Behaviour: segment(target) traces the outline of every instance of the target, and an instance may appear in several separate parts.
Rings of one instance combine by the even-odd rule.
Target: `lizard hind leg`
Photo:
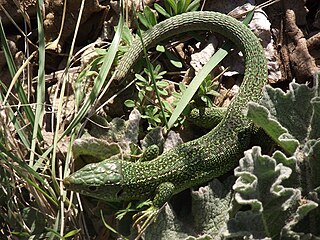
[[[158,146],[154,144],[150,146],[143,152],[143,153],[140,159],[139,160],[140,162],[149,161],[154,159],[159,156],[159,152],[160,152],[159,146]]]
[[[226,114],[227,108],[223,107],[205,107],[207,108],[201,107],[203,108],[194,108],[187,117],[187,120],[199,127],[202,127],[208,129],[212,129],[220,123]]]

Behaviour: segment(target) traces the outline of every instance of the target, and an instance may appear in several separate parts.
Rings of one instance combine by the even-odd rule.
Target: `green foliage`
[[[85,160],[85,164],[104,160],[108,158],[113,158],[116,156],[121,159],[125,159],[131,161],[137,161],[141,157],[147,157],[141,154],[143,153],[152,154],[156,152],[155,156],[158,154],[158,150],[163,150],[164,141],[161,128],[153,128],[141,141],[141,146],[138,144],[139,128],[141,117],[142,117],[140,113],[137,109],[133,109],[130,113],[128,121],[121,118],[115,118],[108,122],[102,117],[98,116],[94,116],[92,120],[99,123],[99,125],[94,124],[89,126],[90,130],[89,130],[79,138],[75,140],[72,149],[74,157],[77,162]]]
[[[148,120],[149,128],[148,126],[147,130],[151,130],[154,127],[156,127],[162,123],[161,118],[162,114],[161,116],[160,110],[159,108],[152,105],[147,105],[144,109],[144,113],[141,117]]]
[[[165,0],[164,3],[164,8],[160,5],[156,3],[154,5],[155,10],[162,15],[167,18],[169,18],[176,15],[188,12],[195,11],[200,7],[200,0]],[[138,15],[139,20],[146,29],[150,29],[152,27],[157,24],[156,14],[147,6],[146,5],[143,11],[144,12],[139,12]]]
[[[159,4],[155,3],[154,8],[161,14],[168,18],[186,12],[195,11],[199,8],[200,4],[200,0],[166,0],[164,2],[165,8],[161,7]],[[153,27],[153,26],[157,24],[157,20],[156,15],[147,5],[142,12],[138,13],[138,18],[141,23],[145,29],[149,29]],[[162,45],[158,45],[156,48],[157,51],[165,54],[169,61],[172,65],[178,68],[182,68],[182,64],[180,60],[173,54],[164,47]]]
[[[138,100],[133,100],[129,99],[124,102],[125,106],[130,108],[137,107],[142,114],[141,118],[147,119],[149,125],[148,128],[149,130],[155,127],[159,126],[164,122],[163,115],[160,110],[159,103],[160,102],[156,102],[154,92],[158,92],[159,96],[162,98],[168,97],[168,93],[166,89],[169,85],[167,81],[163,79],[163,75],[167,73],[161,70],[160,64],[155,67],[156,68],[151,68],[152,73],[155,79],[156,85],[152,84],[150,70],[144,68],[144,71],[149,78],[146,78],[139,74],[135,74],[135,79],[136,83],[135,85],[138,91]],[[165,117],[169,117],[168,108],[171,108],[170,104],[167,101],[164,105],[166,108]]]
[[[151,85],[150,77],[151,75],[150,71],[147,69],[144,70],[148,77],[148,79],[146,79],[139,74],[135,74],[136,80],[137,80],[136,84],[139,91],[139,92],[143,92],[141,101],[142,100],[143,102],[145,97],[147,93],[152,93],[152,92],[157,90],[160,94],[162,96],[168,96],[168,92],[164,89],[168,86],[168,82],[163,80],[163,75],[166,74],[166,71],[160,71],[161,69],[160,65],[155,66],[157,67],[151,69],[155,78],[156,82],[156,86]]]
[[[164,8],[155,2],[154,7],[160,14],[162,14],[164,17],[169,18],[176,15],[187,12],[196,11],[200,6],[200,0],[165,0],[164,3]]]
[[[198,98],[203,102],[205,106],[209,107],[213,107],[215,106],[213,102],[214,97],[220,96],[219,95],[219,93],[217,91],[218,87],[218,83],[213,81],[212,82],[212,78],[209,74],[203,81],[199,87],[198,92],[197,90],[196,97]],[[202,104],[198,104],[196,105],[200,105]]]
[[[229,50],[230,52],[231,47],[230,43],[226,43],[224,47],[218,50],[203,67],[193,79],[186,90],[184,92],[181,98],[171,116],[168,122],[168,128],[170,129],[175,123],[180,116],[180,114],[184,111],[186,107],[190,102],[203,82],[207,77],[214,67],[216,67],[218,63],[220,63],[223,59],[228,53]],[[203,89],[209,89],[205,87],[204,87]]]
[[[155,127],[161,126],[164,121],[158,102],[156,101],[154,92],[157,91],[163,100],[162,103],[164,107],[166,118],[170,118],[174,108],[178,104],[187,88],[185,84],[181,82],[178,85],[178,89],[171,92],[173,98],[172,102],[165,100],[169,95],[167,89],[169,85],[168,81],[163,78],[167,71],[162,71],[159,64],[155,68],[151,67],[156,81],[156,85],[151,85],[151,75],[149,69],[143,69],[148,78],[146,78],[139,74],[135,74],[135,85],[138,91],[138,96],[136,100],[132,99],[127,99],[124,103],[126,107],[131,108],[137,107],[142,114],[141,117],[147,120],[149,125],[147,130],[149,130]],[[214,105],[213,101],[214,97],[220,95],[216,90],[218,87],[217,83],[212,81],[211,77],[207,76],[200,86],[198,90],[195,94],[194,99],[189,102],[182,115],[188,116],[192,106],[202,106],[213,107]],[[178,118],[178,120],[175,126],[183,124],[184,120],[183,116]]]
[[[119,46],[119,52],[122,53],[126,52],[132,44],[132,43],[134,40],[134,38],[130,30],[127,25],[124,25],[122,29],[122,32],[121,39],[123,43],[123,44]]]
[[[157,21],[155,13],[147,6],[146,6],[141,14],[141,12],[138,13],[138,18],[139,20],[143,25],[146,29],[150,29],[151,28],[158,23],[157,22]]]
[[[266,87],[263,98],[263,102],[269,103],[262,106],[255,104],[250,104],[248,112],[248,117],[254,120],[257,125],[263,127],[267,125],[266,131],[272,138],[279,145],[289,154],[293,154],[299,143],[306,142],[309,136],[317,135],[317,126],[315,117],[317,102],[315,97],[317,89],[315,88],[310,89],[305,85],[301,85],[294,83],[290,83],[290,92],[285,94],[280,90],[273,90],[269,87]]]
[[[255,239],[269,238],[276,239],[283,237],[294,238],[298,235],[303,235],[307,233],[313,232],[312,225],[306,225],[302,233],[294,233],[296,224],[303,220],[309,212],[319,206],[316,202],[310,199],[307,195],[303,196],[301,189],[302,186],[300,169],[299,169],[297,156],[287,157],[278,150],[271,157],[262,155],[259,147],[255,147],[245,152],[245,157],[240,160],[240,166],[235,169],[235,174],[238,178],[233,187],[236,193],[235,200],[240,204],[246,206],[250,206],[250,210],[244,211],[240,211],[228,222],[228,232],[225,234],[230,238],[242,236],[251,236]],[[308,221],[306,217],[306,222],[300,222],[305,225]]]
[[[138,18],[143,27],[143,30],[149,29],[153,27],[153,26],[157,24],[157,20],[155,12],[151,10],[148,6],[146,6],[143,11],[138,13]],[[192,1],[194,2],[186,1],[179,1],[181,0],[177,1],[178,2],[172,1],[169,5],[166,2],[167,6],[174,6],[174,8],[178,9],[178,13],[173,15],[175,15],[180,14],[189,11],[193,11],[199,7],[199,1]],[[166,48],[162,45],[157,45],[155,50],[161,53],[164,53],[166,57],[173,66],[177,68],[182,68],[183,65],[180,60],[176,55],[171,52],[166,50]],[[160,10],[160,12],[162,8],[165,11],[160,5],[156,4],[155,3],[155,8]],[[168,8],[172,10],[172,8],[170,7]]]
[[[180,107],[173,111],[175,105],[166,101],[156,104],[148,105],[148,95],[146,95],[146,91],[154,90],[160,97],[166,95],[161,91],[165,91],[162,86],[152,87],[150,83],[152,79],[152,74],[158,77],[159,73],[150,68],[146,71],[148,76],[148,80],[141,76],[136,74],[138,92],[138,101],[130,99],[124,102],[127,107],[139,107],[139,109],[142,113],[142,118],[148,119],[148,129],[161,125],[162,122],[167,122],[166,118],[170,118],[170,126],[176,126],[182,123],[184,118],[179,115],[183,112],[188,112],[188,108],[184,110],[191,100],[196,91],[191,94],[187,94],[190,98],[182,100],[179,104],[184,106]],[[155,3],[155,9],[164,15],[169,17],[186,12],[196,10],[200,5],[200,1],[181,0],[175,1],[170,0],[164,2],[165,9]],[[207,70],[204,74],[200,74],[197,78],[202,79],[206,78],[203,84],[200,83],[203,81],[196,81],[201,86],[197,94],[199,99],[204,102],[206,106],[213,106],[212,100],[212,96],[218,94],[212,89],[211,79],[207,77]],[[143,12],[138,14],[138,17],[143,26],[148,29],[155,25],[157,22],[155,14],[149,7],[145,7]],[[156,48],[158,52],[164,53],[171,64],[177,68],[182,68],[183,64],[181,62],[175,55],[168,51],[162,45],[158,45]],[[163,83],[157,81],[156,86]],[[172,119],[172,113],[176,113]],[[149,102],[154,101],[151,97]],[[177,103],[176,98],[173,103]],[[173,95],[176,93],[173,90]]]
[[[147,207],[148,207],[152,206],[152,202],[151,200],[147,200],[139,203],[135,206],[133,206],[132,202],[129,202],[126,208],[124,209],[119,210],[116,214],[116,218],[119,220],[121,220],[129,213],[136,213]]]

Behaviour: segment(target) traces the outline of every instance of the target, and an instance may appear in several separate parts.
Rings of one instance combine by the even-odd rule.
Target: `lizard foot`
[[[150,224],[156,221],[158,215],[164,206],[163,206],[160,208],[157,207],[153,205],[147,209],[138,213],[133,216],[134,222],[133,226],[137,226],[140,225],[139,228],[138,232],[141,233],[143,233]]]

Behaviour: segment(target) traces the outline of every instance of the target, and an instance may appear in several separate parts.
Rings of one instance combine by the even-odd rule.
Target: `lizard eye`
[[[98,189],[98,187],[96,186],[89,186],[89,190],[92,192],[96,192]]]

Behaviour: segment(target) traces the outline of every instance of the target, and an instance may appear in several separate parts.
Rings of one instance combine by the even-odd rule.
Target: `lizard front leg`
[[[162,208],[165,204],[171,197],[174,194],[175,188],[174,184],[170,182],[164,182],[159,185],[156,189],[155,195],[153,199],[152,204],[149,208],[133,216],[134,220],[135,219],[134,225],[136,225],[141,222],[144,221],[141,227],[140,232],[144,231],[148,225],[152,223],[152,221],[156,220],[157,217]]]

